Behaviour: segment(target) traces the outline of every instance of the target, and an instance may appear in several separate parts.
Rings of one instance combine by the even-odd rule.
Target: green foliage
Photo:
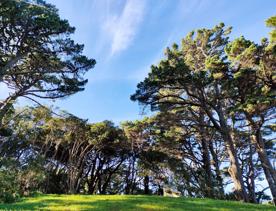
[[[228,36],[232,28],[225,28],[224,24],[220,24],[210,29],[200,29],[187,35],[182,41],[180,47],[176,44],[166,49],[164,57],[157,66],[152,66],[150,72],[146,78],[138,84],[136,92],[131,96],[131,100],[137,101],[144,106],[150,106],[152,111],[159,111],[163,113],[170,112],[182,115],[183,129],[192,135],[183,136],[188,146],[192,144],[191,151],[201,150],[203,165],[205,172],[205,184],[212,183],[212,172],[207,179],[206,171],[210,165],[209,156],[211,149],[207,149],[206,137],[217,132],[227,151],[230,161],[228,172],[234,182],[236,191],[236,197],[248,201],[247,192],[243,179],[243,170],[239,163],[238,153],[243,143],[235,137],[241,129],[237,123],[244,125],[249,123],[250,130],[246,131],[259,143],[254,143],[264,169],[268,173],[267,178],[273,177],[270,183],[270,188],[273,192],[275,185],[275,172],[267,156],[270,148],[266,148],[262,136],[264,126],[269,120],[274,119],[273,115],[275,111],[276,99],[275,67],[276,63],[275,44],[273,40],[264,39],[260,45],[241,37],[230,42]],[[184,167],[191,170],[190,175],[197,174],[201,171],[200,167],[195,170]],[[272,18],[267,22],[269,26],[274,26],[275,20]],[[191,180],[193,184],[186,189],[194,191],[193,185],[198,183]],[[215,172],[220,177],[219,169]],[[216,131],[210,132],[211,127]],[[247,138],[247,145],[251,144]],[[211,157],[216,157],[214,152]],[[254,194],[254,188],[250,190]],[[274,197],[276,201],[276,191]]]
[[[25,166],[21,169],[20,174],[18,178],[20,185],[20,194],[24,196],[27,196],[32,195],[41,190],[40,186],[41,187],[45,181],[46,177],[45,173],[45,169],[43,167],[43,163],[44,165],[45,161],[43,157],[37,156],[39,157],[34,158],[30,158],[30,159]]]
[[[270,33],[271,41],[274,42],[275,45],[276,39],[276,16],[274,16],[270,17],[270,18],[266,20],[266,25],[271,28],[273,29]]]
[[[20,192],[20,188],[19,183],[17,166],[15,161],[13,160],[5,159],[1,159],[0,162],[0,202],[9,203],[16,201],[19,197]]]
[[[0,201],[4,202],[9,203],[16,201],[21,196],[28,196],[39,191],[39,186],[41,186],[41,183],[45,181],[45,177],[44,172],[42,165],[43,159],[36,159],[30,158],[30,161],[25,161],[26,163],[25,165],[14,159],[8,159],[2,158],[0,161]]]
[[[193,32],[187,35],[187,37],[182,40],[181,48],[172,47],[172,49],[168,48],[166,50],[165,57],[158,66],[152,66],[151,71],[146,79],[138,84],[136,93],[130,97],[132,100],[136,100],[145,105],[150,105],[153,110],[162,109],[167,106],[173,108],[188,106],[199,106],[201,97],[199,93],[202,89],[206,88],[207,92],[209,86],[214,86],[224,75],[227,64],[222,56],[224,47],[228,41],[227,35],[231,32],[231,28],[225,28],[223,23],[211,29],[199,29],[196,34]],[[208,95],[208,101],[214,101],[212,90],[211,92],[205,94]],[[193,100],[189,99],[189,96],[194,96]]]
[[[67,20],[61,19],[56,8],[52,5],[40,0],[38,1],[30,1],[4,0],[0,2],[0,40],[1,44],[0,51],[0,83],[8,84],[9,88],[13,91],[0,105],[0,124],[2,124],[2,120],[13,104],[18,97],[26,97],[29,99],[40,98],[49,99],[62,98],[83,90],[88,79],[84,79],[84,74],[93,67],[96,63],[94,59],[90,59],[82,54],[84,46],[76,43],[69,36],[74,33],[75,28],[70,25]]]
[[[225,51],[230,62],[230,72],[233,76],[225,80],[228,88],[229,97],[236,101],[233,109],[245,112],[253,116],[258,115],[267,111],[275,105],[275,91],[272,89],[275,85],[275,81],[273,78],[276,72],[273,68],[275,64],[275,55],[270,48],[267,48],[268,44],[260,45],[254,43],[242,37],[231,42],[226,46]]]

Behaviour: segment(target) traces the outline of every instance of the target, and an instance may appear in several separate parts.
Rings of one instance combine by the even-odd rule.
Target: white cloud
[[[145,6],[145,1],[143,0],[127,0],[125,4],[121,14],[117,15],[109,15],[106,20],[104,24],[104,28],[107,33],[108,33],[110,37],[112,42],[111,45],[111,54],[114,55],[114,54],[124,50],[130,45],[134,38],[138,30],[140,24],[143,19],[143,17]]]

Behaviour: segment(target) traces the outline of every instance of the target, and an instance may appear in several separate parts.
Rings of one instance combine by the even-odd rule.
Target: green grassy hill
[[[205,199],[179,198],[172,198],[155,196],[127,195],[52,195],[42,195],[35,197],[25,198],[21,201],[13,204],[0,204],[0,210],[86,210],[109,211],[139,210],[150,211],[162,210],[169,211],[176,211],[184,210],[186,211],[193,210],[216,211],[214,210],[225,211],[250,211],[257,210],[261,211],[268,210],[276,210],[275,207],[267,205],[260,205],[246,204],[237,202],[217,200]]]

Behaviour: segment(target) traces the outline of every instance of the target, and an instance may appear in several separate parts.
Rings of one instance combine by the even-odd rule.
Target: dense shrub
[[[20,188],[18,180],[18,172],[14,161],[8,160],[3,160],[3,158],[0,162],[0,202],[9,203],[16,201],[19,197]]]
[[[37,192],[42,183],[45,181],[45,177],[40,160],[29,161],[24,165],[18,161],[10,159],[2,159],[0,162],[0,202],[9,203],[14,202],[20,198],[20,196],[28,196],[33,194]]]

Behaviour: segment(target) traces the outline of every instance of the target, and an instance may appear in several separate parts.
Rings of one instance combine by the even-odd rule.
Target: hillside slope
[[[85,210],[108,211],[114,211],[121,210],[119,211],[135,210],[154,211],[158,210],[171,211],[178,211],[183,210],[188,211],[192,210],[213,211],[217,210],[222,211],[253,211],[257,210],[261,211],[268,210],[276,210],[275,207],[267,205],[260,205],[246,204],[237,202],[217,200],[205,199],[177,198],[160,197],[156,196],[128,195],[78,195],[41,195],[36,197],[25,198],[21,201],[14,204],[0,204],[0,210]]]

